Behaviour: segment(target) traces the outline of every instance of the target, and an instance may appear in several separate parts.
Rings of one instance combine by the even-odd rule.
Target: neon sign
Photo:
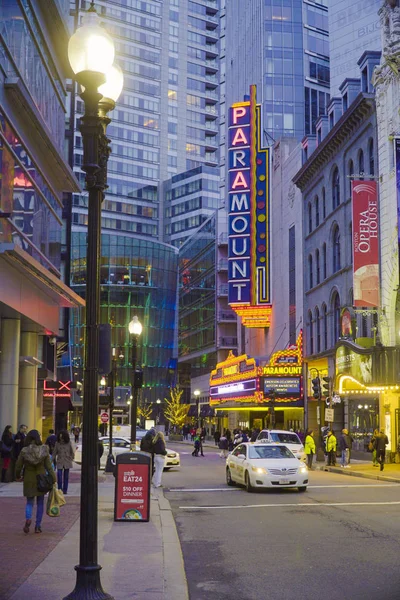
[[[54,382],[56,381],[50,381],[44,380],[43,397],[66,397],[71,398],[71,381],[64,382],[60,381]]]
[[[247,327],[269,327],[271,312],[269,274],[269,189],[268,184],[269,150],[261,147],[261,106],[256,104],[256,86],[250,86],[250,100],[232,105],[229,112],[228,153],[229,172],[228,177],[229,194],[228,243],[228,301],[232,308],[242,319],[242,324]]]

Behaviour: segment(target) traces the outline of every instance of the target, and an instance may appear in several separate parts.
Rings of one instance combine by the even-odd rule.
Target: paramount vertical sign
[[[352,181],[352,212],[353,234],[353,279],[354,305],[361,307],[379,307],[379,239],[377,186],[375,181]]]
[[[232,105],[229,112],[228,155],[229,216],[228,301],[232,308],[242,319],[243,326],[251,327],[269,327],[271,313],[269,271],[269,150],[261,147],[261,106],[256,104],[256,86],[250,86],[250,100]]]

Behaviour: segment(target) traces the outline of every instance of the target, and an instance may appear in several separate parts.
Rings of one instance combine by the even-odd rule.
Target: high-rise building
[[[300,140],[306,134],[315,132],[315,124],[319,116],[325,112],[329,94],[329,49],[328,26],[328,0],[318,2],[299,0],[276,2],[269,0],[230,0],[226,7],[226,97],[228,104],[242,100],[251,84],[257,84],[258,101],[263,103],[263,122],[267,144],[283,136],[290,136]]]
[[[358,60],[364,51],[381,51],[381,31],[378,11],[382,4],[381,0],[363,0],[351,3],[346,0],[329,0],[329,31],[331,96],[340,96],[339,87],[345,78],[359,78]]]
[[[149,328],[149,337],[142,336],[142,352],[150,399],[164,393],[159,387],[168,383],[170,361],[176,356],[177,349],[171,325],[175,323],[170,311],[176,309],[176,277],[171,276],[177,257],[177,250],[168,244],[179,246],[192,230],[200,226],[218,206],[217,166],[218,162],[218,122],[219,80],[218,57],[219,35],[218,0],[157,0],[114,2],[99,0],[95,7],[115,43],[117,63],[124,73],[124,87],[107,132],[111,140],[112,153],[108,163],[108,185],[102,215],[104,277],[102,276],[102,322],[112,322],[112,343],[117,346],[127,344],[126,328],[133,313]],[[87,194],[83,192],[73,196],[71,251],[71,284],[82,294],[85,274],[82,270],[82,252],[81,241],[87,226]],[[73,160],[75,171],[83,184],[84,174],[80,171],[83,155],[82,141],[77,123],[85,108],[78,95],[74,104],[76,123]],[[72,358],[75,372],[79,372],[82,356],[80,341],[84,317],[75,315],[72,321]],[[76,27],[83,11],[89,8],[89,2],[71,2]],[[119,384],[128,383],[129,357],[125,356],[124,370],[118,369]],[[154,337],[153,328],[166,326],[165,336]],[[159,253],[166,256],[166,269],[160,268]],[[118,235],[118,245],[108,243]]]

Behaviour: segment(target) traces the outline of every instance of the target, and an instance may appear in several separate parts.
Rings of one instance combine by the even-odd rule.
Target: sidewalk
[[[112,475],[101,476],[99,485],[98,536],[99,563],[102,567],[101,578],[103,589],[117,600],[189,600],[180,544],[170,505],[160,489],[152,491],[150,514],[150,522],[115,523],[113,519],[114,509],[114,479]],[[80,483],[72,483],[60,518],[52,519],[44,515],[42,535],[25,535],[22,530],[24,519],[24,501],[21,484],[12,483],[0,487],[0,513],[8,524],[6,531],[2,528],[0,551],[2,570],[0,598],[6,600],[60,600],[74,589],[76,577],[74,567],[79,561],[79,505]],[[31,556],[36,559],[36,565],[32,568]]]
[[[351,460],[350,468],[341,468],[339,461],[335,467],[319,463],[315,464],[317,469],[340,474],[383,481],[400,483],[400,464],[390,463],[385,464],[383,472],[379,467],[373,467],[372,462],[358,461]]]

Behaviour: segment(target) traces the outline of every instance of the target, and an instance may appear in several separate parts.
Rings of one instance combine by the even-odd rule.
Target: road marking
[[[206,492],[221,491],[225,492],[230,491],[242,491],[242,490],[238,488],[233,488],[227,487],[225,488],[169,488],[170,493],[171,492]]]
[[[306,489],[343,488],[376,488],[399,487],[399,484],[395,483],[385,483],[383,482],[379,484],[344,484],[322,485],[308,485]],[[212,492],[217,491],[226,492],[230,491],[234,492],[239,491],[243,491],[243,488],[236,488],[226,487],[224,488],[168,488],[168,491],[173,492]]]
[[[272,504],[237,505],[207,506],[181,506],[178,508],[185,510],[195,510],[234,509],[257,508],[275,508],[298,507],[306,508],[327,507],[344,506],[342,507],[353,506],[379,506],[400,505],[400,501],[393,501],[391,502],[358,502],[348,503],[344,502],[332,503],[302,503]]]
[[[400,485],[397,483],[387,483],[383,482],[379,484],[344,484],[322,485],[308,485],[306,489],[327,488],[360,488],[391,487],[397,487]]]

